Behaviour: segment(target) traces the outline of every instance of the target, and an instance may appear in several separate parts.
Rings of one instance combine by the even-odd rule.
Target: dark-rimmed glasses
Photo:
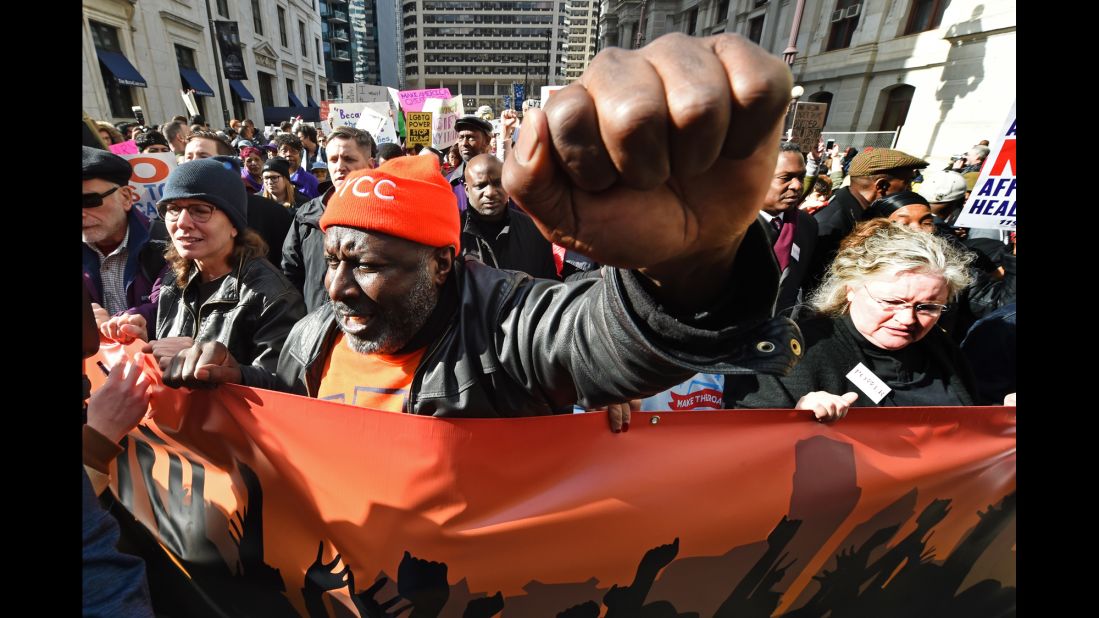
[[[166,222],[173,222],[178,220],[184,210],[188,211],[191,220],[198,223],[204,223],[209,221],[215,211],[215,207],[207,204],[200,204],[184,205],[173,203],[166,203],[157,208],[160,215]]]
[[[120,189],[120,186],[116,186],[111,189],[102,193],[90,192],[92,193],[83,193],[83,208],[93,208],[101,206],[106,198]]]

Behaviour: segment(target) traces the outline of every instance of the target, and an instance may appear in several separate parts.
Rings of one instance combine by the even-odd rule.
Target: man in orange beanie
[[[577,83],[558,91],[544,110],[530,109],[520,139],[504,168],[504,185],[548,239],[606,265],[599,276],[561,284],[454,258],[462,249],[455,197],[433,158],[405,156],[348,176],[330,199],[322,219],[327,292],[331,300],[296,324],[285,345],[275,374],[250,385],[407,413],[460,417],[536,416],[575,403],[588,409],[660,392],[699,371],[718,373],[786,373],[801,354],[800,335],[790,320],[771,317],[779,274],[766,236],[755,220],[774,170],[779,133],[791,86],[790,72],[781,61],[741,37],[722,35],[705,38],[668,35],[637,51],[604,50]],[[222,344],[209,342],[179,353],[164,374],[169,387],[241,381],[241,372]],[[628,430],[628,418],[618,414],[611,419],[612,430]]]

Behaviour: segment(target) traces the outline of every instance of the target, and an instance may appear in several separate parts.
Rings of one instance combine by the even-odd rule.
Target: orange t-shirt
[[[318,392],[318,398],[368,408],[396,412],[403,412],[415,371],[424,353],[426,348],[402,355],[362,354],[351,349],[344,341],[345,336],[341,331],[325,363]]]

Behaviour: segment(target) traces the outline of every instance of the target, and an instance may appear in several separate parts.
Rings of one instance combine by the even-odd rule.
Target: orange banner
[[[223,386],[209,391],[165,390],[153,398],[154,419],[128,435],[111,488],[142,528],[117,511],[129,542],[140,548],[144,528],[152,532],[144,547],[154,599],[189,614],[243,616],[393,616],[411,606],[411,616],[673,616],[692,612],[705,616],[938,615],[987,615],[1015,607],[1015,408],[858,409],[834,425],[811,422],[806,412],[765,410],[635,413],[629,433],[611,434],[604,414],[511,419],[447,419],[380,412],[240,386]],[[118,346],[101,350],[101,359],[119,359]],[[90,377],[102,378],[92,358]]]

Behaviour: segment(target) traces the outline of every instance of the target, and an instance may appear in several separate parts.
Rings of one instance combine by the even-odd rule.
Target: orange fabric
[[[341,331],[325,363],[318,391],[319,399],[390,412],[402,412],[415,371],[424,353],[425,347],[405,355],[361,354],[350,349],[344,340],[345,336]]]
[[[633,413],[630,433],[611,434],[604,413],[513,419],[455,419],[387,413],[228,384],[213,390],[165,390],[153,396],[155,420],[129,436],[112,479],[121,501],[187,571],[190,582],[221,608],[256,606],[256,573],[276,580],[275,597],[305,616],[318,600],[356,612],[349,588],[379,604],[399,596],[425,599],[412,572],[443,578],[444,616],[460,616],[472,599],[501,593],[502,617],[554,615],[588,601],[617,616],[643,616],[637,603],[662,601],[701,615],[775,615],[810,606],[853,615],[900,615],[899,608],[936,598],[944,581],[948,600],[970,589],[1015,596],[1016,411],[1000,407],[855,409],[837,424],[812,423],[806,411],[754,410]],[[145,554],[150,581],[181,571],[170,563]],[[836,570],[857,570],[856,577],[837,582]],[[910,615],[947,615],[941,611],[909,610]],[[316,582],[332,582],[332,589],[316,593]],[[205,507],[189,520],[190,504]]]
[[[456,255],[460,255],[460,223],[456,197],[450,185],[442,175],[437,157],[407,156],[388,160],[378,168],[355,171],[345,178],[340,188],[331,196],[319,223],[325,232],[330,226],[344,226],[385,233],[432,247],[454,246]]]

